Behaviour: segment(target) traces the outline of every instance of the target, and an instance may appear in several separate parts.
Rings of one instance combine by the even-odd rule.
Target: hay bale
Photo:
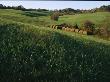
[[[53,25],[52,28],[55,28],[55,25]]]
[[[63,29],[66,31],[67,28]]]
[[[68,28],[65,28],[65,31],[68,31]]]
[[[73,28],[72,27],[71,32],[74,32],[76,30]]]
[[[54,28],[55,29],[59,28],[58,27],[57,24]]]
[[[65,27],[62,27],[62,30],[65,30]]]
[[[69,28],[69,31],[72,32],[72,30],[73,29]]]
[[[75,32],[79,32],[79,29],[75,29]]]
[[[53,28],[53,25],[50,25],[50,28]]]
[[[53,28],[56,29],[58,28],[58,25],[57,25]]]
[[[87,35],[87,31],[83,31],[83,34],[86,35]]]
[[[67,26],[66,31],[70,31],[70,28],[68,27]]]
[[[80,30],[79,33],[82,34],[83,34],[83,30]]]
[[[53,28],[56,29],[58,28],[58,25],[53,25]]]
[[[71,32],[71,28],[69,28],[70,33]]]
[[[65,31],[68,31],[68,27],[66,27]]]

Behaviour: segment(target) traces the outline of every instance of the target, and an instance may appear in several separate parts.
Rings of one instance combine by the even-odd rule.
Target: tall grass
[[[40,81],[61,82],[65,82],[63,81],[70,82],[75,82],[73,81],[82,82],[109,82],[110,80],[110,52],[110,43],[106,44],[102,42],[98,42],[93,40],[85,39],[78,38],[77,36],[70,36],[72,35],[65,32],[63,35],[62,31],[52,31],[52,29],[39,28],[28,24],[19,23],[11,21],[9,21],[1,19],[0,22],[0,81],[3,82],[36,82]]]

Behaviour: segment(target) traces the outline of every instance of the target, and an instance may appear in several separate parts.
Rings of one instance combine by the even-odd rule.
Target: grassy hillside
[[[0,82],[29,82],[47,81],[48,82],[75,82],[73,81],[82,82],[109,82],[110,78],[110,61],[109,63],[110,57],[110,41],[108,41],[96,38],[89,36],[76,34],[74,33],[66,32],[59,30],[54,30],[50,28],[36,26],[40,24],[40,23],[35,22],[35,21],[37,17],[32,18],[28,16],[22,15],[22,11],[8,10],[4,10],[4,11],[0,10],[0,62]],[[9,13],[3,13],[6,12],[9,11]]]
[[[48,18],[44,17],[41,19],[44,19],[46,22],[46,19],[49,23],[50,24],[58,24],[65,23],[72,24],[73,25],[77,23],[81,28],[83,26],[81,25],[85,22],[83,21],[89,20],[96,24],[96,26],[99,26],[102,22],[103,24],[103,22],[105,19],[109,21],[110,21],[109,18],[110,20],[110,13],[108,12],[96,12],[98,13],[93,13],[83,14],[69,15],[60,16],[59,21],[55,22],[56,21],[52,21],[51,22],[50,17],[46,17]]]
[[[17,22],[19,22],[32,25],[38,25],[36,26],[40,25],[41,26],[42,25],[43,27],[46,23],[46,21],[41,20],[40,21],[38,16],[36,17],[27,16],[24,11],[17,10],[7,9],[0,9],[0,18],[2,19],[9,20]]]
[[[25,11],[24,14],[25,15],[32,17],[36,17],[43,16],[48,16],[52,13],[51,12],[47,11],[39,11],[41,12],[35,11]]]
[[[47,26],[53,24],[59,24],[66,23],[71,24],[73,25],[77,23],[81,28],[83,26],[81,25],[85,22],[83,21],[89,20],[96,24],[96,27],[100,27],[100,24],[104,22],[103,21],[107,20],[106,22],[108,21],[109,23],[110,19],[109,21],[110,17],[110,13],[108,12],[102,12],[92,13],[84,14],[68,15],[60,16],[59,21],[52,21],[50,18],[50,16],[47,16],[51,13],[49,12],[45,12],[47,11],[43,12],[31,11],[32,12],[28,11],[13,10],[7,9],[3,10],[5,9],[0,9],[0,18],[6,19],[8,20],[12,20],[18,22],[26,23],[34,25]]]

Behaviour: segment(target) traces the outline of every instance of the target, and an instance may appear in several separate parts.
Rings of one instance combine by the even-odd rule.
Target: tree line
[[[110,5],[105,6],[105,5],[102,6],[98,8],[89,9],[89,10],[78,9],[68,8],[57,10],[58,9],[53,10],[41,9],[40,8],[36,9],[27,9],[21,5],[17,6],[6,6],[2,4],[0,4],[0,9],[14,9],[18,10],[31,11],[36,11],[34,10],[41,11],[49,11],[58,12],[61,14],[59,15],[66,14],[71,14],[69,15],[73,14],[71,15],[78,13],[88,13],[101,12],[106,12],[104,11],[110,12]]]
[[[102,6],[98,8],[95,8],[87,10],[82,10],[84,9],[80,10],[82,9],[77,9],[67,8],[58,10],[54,10],[54,12],[58,12],[63,15],[67,15],[65,14],[69,15],[67,14],[71,15],[81,13],[89,13],[102,12],[110,12],[110,5],[105,6],[105,5]]]
[[[40,12],[41,11],[50,11],[46,9],[39,9],[41,8],[35,9],[33,9],[29,8],[31,9],[26,9],[25,7],[21,5],[17,6],[6,6],[2,4],[0,4],[0,9],[13,9],[17,10],[30,11],[36,11],[36,10]]]

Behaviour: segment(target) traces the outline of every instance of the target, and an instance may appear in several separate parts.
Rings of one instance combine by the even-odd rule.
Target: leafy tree
[[[0,6],[0,8],[3,8],[4,7],[1,3]]]
[[[21,5],[20,5],[16,7],[18,8],[16,9],[20,10],[24,10],[25,8]]]
[[[55,21],[58,21],[59,17],[59,14],[58,13],[54,13],[51,15],[51,19]]]
[[[95,29],[95,24],[92,22],[88,20],[87,19],[84,23],[84,28],[89,34],[93,34],[93,33]]]

